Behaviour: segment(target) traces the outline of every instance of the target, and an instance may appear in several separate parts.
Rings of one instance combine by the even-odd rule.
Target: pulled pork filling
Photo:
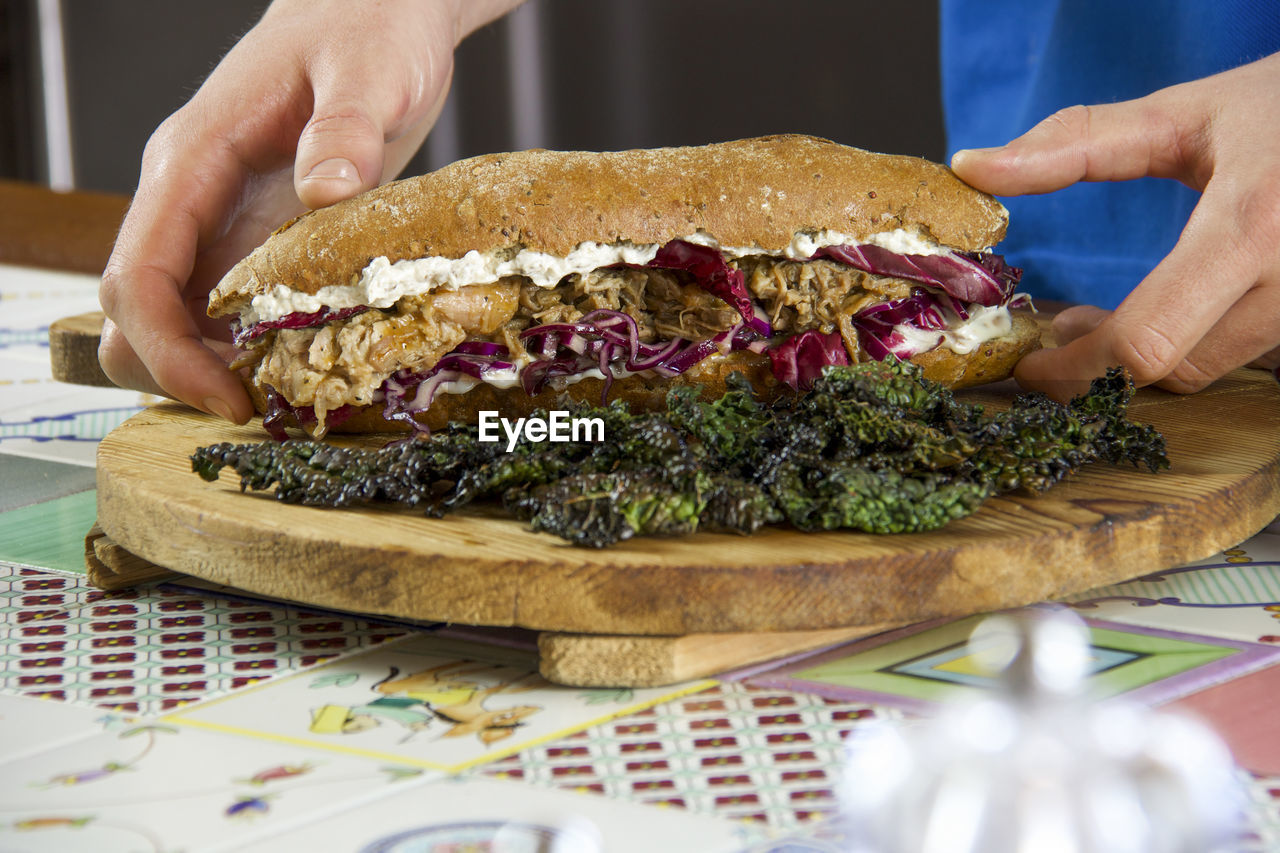
[[[254,340],[239,366],[256,365],[256,382],[276,388],[293,406],[314,406],[318,427],[323,432],[327,413],[347,404],[362,406],[376,402],[384,380],[400,371],[424,372],[465,340],[488,340],[506,345],[511,360],[518,363],[529,358],[519,333],[547,323],[573,323],[598,308],[623,312],[637,321],[641,342],[677,339],[704,340],[735,327],[743,318],[725,300],[692,283],[686,273],[664,269],[613,267],[568,276],[553,288],[541,288],[520,277],[404,298],[389,310],[371,309],[344,320],[302,329],[272,329]],[[774,331],[792,334],[815,328],[824,333],[838,331],[852,361],[860,360],[857,334],[849,318],[869,305],[910,296],[915,286],[901,279],[872,275],[830,260],[799,261],[752,255],[729,262],[744,272],[747,290],[763,310]]]
[[[554,288],[546,289],[527,284],[521,288],[519,308],[510,321],[503,326],[500,341],[507,346],[511,358],[520,360],[529,356],[519,336],[526,329],[550,323],[573,323],[595,310],[604,309],[626,313],[636,321],[642,342],[676,338],[698,341],[729,329],[742,318],[722,299],[693,284],[684,282],[679,274],[659,269],[605,268],[585,274],[571,274]]]
[[[836,330],[840,323],[872,304],[909,297],[914,289],[911,283],[900,279],[869,274],[837,262],[826,260],[798,261],[759,256],[741,258],[738,266],[745,273],[747,290],[765,309],[768,321],[775,332],[795,333],[811,329],[829,333]]]
[[[244,364],[257,359],[256,380],[277,389],[293,406],[314,406],[317,423],[323,428],[326,414],[346,404],[371,405],[385,378],[399,370],[425,370],[470,336],[490,336],[513,317],[519,303],[520,284],[513,282],[500,282],[402,299],[391,312],[370,310],[345,320],[308,328],[272,330],[256,340]]]

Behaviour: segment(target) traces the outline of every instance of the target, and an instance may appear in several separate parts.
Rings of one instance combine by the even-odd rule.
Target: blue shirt
[[[1204,77],[1280,51],[1280,0],[941,0],[941,61],[948,150],[1002,145],[1064,106],[1120,101],[1140,97],[1163,87]],[[1137,181],[1081,184],[1050,194],[1001,199],[1010,210],[1009,234],[998,250],[1013,264],[1025,268],[1022,290],[1036,296],[1114,307],[1172,249],[1200,194],[1174,180],[1146,178]]]

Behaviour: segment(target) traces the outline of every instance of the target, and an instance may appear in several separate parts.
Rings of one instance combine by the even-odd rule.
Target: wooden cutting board
[[[676,636],[651,636],[542,632],[536,634],[540,675],[555,683],[587,687],[650,687],[689,681],[764,661],[830,646],[897,627],[886,625],[813,631],[695,634]],[[95,524],[86,537],[86,565],[89,582],[104,590],[120,590],[155,581],[183,582],[184,576],[145,560],[120,547]],[[484,640],[487,631],[508,632],[502,640],[510,642],[509,628],[467,629],[471,638]],[[215,585],[210,589],[235,594],[239,589]]]
[[[1064,595],[1199,559],[1246,539],[1280,513],[1280,387],[1267,371],[1240,370],[1191,397],[1144,389],[1131,407],[1134,418],[1157,426],[1168,440],[1172,469],[1161,474],[1095,464],[1041,496],[1015,495],[994,499],[975,515],[929,533],[885,536],[841,532],[808,534],[777,527],[750,537],[705,533],[678,539],[637,539],[603,550],[580,550],[486,509],[434,520],[409,511],[319,509],[281,504],[267,494],[241,494],[233,474],[210,485],[191,473],[187,456],[198,446],[222,441],[257,442],[263,435],[256,426],[236,427],[175,404],[158,405],[136,416],[102,441],[98,469],[99,523],[110,538],[131,553],[168,568],[249,591],[337,609],[476,625],[513,625],[545,631],[619,635],[679,635],[731,632],[862,630],[1025,604]],[[998,406],[1015,391],[1006,384],[976,396]]]

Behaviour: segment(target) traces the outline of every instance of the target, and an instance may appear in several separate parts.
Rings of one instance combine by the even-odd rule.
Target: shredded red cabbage
[[[468,378],[482,380],[497,372],[512,370],[515,365],[505,360],[509,354],[506,346],[498,343],[479,341],[462,342],[429,369],[421,373],[403,369],[386,379],[381,388],[384,400],[383,417],[390,421],[402,421],[421,433],[429,431],[414,418],[415,414],[429,408],[443,384]]]
[[[869,324],[873,322],[891,327],[902,324],[930,330],[942,330],[947,327],[947,323],[940,310],[939,303],[933,295],[918,290],[911,297],[870,306],[854,316],[854,323]]]
[[[446,358],[453,355],[469,355],[485,357],[497,357],[506,358],[508,354],[507,346],[499,343],[484,341],[465,341],[457,345]]]
[[[237,321],[233,321],[233,343],[240,348],[270,330],[307,328],[324,324],[333,321],[344,320],[369,310],[369,306],[362,305],[340,309],[324,307],[311,313],[294,312],[273,320],[262,321],[241,329]]]
[[[569,378],[598,369],[606,381],[602,396],[606,400],[613,380],[618,376],[649,369],[666,376],[678,375],[718,350],[759,349],[764,342],[756,332],[741,323],[709,339],[698,342],[676,339],[649,344],[639,341],[639,327],[635,320],[624,312],[600,309],[583,316],[578,322],[546,324],[526,330],[521,337],[534,360],[519,370],[518,379],[525,392],[534,396],[556,378]],[[429,408],[443,384],[468,378],[484,381],[495,373],[514,370],[506,346],[497,343],[473,341],[461,343],[426,372],[401,370],[389,377],[380,388],[384,402],[383,415],[387,420],[404,422],[419,432],[428,430],[413,417]]]
[[[1022,274],[1021,268],[1009,266],[999,255],[988,253],[952,253],[936,255],[905,255],[872,245],[823,246],[809,259],[828,258],[873,274],[896,277],[939,288],[957,300],[989,306],[1003,305],[1008,301]]]
[[[650,344],[639,341],[639,328],[634,318],[624,312],[598,308],[574,323],[547,324],[526,330],[520,335],[527,349],[537,360],[526,366],[520,376],[522,387],[530,396],[539,393],[551,379],[574,376],[597,368],[604,377],[603,398],[607,396],[613,380],[617,375],[651,370],[668,377],[679,375],[716,351],[746,349],[758,339],[758,333],[743,322],[711,338],[697,342],[676,338]]]
[[[829,365],[849,365],[849,359],[840,334],[836,332],[824,334],[814,328],[791,336],[768,351],[775,379],[798,391],[808,390],[821,375],[823,368]]]

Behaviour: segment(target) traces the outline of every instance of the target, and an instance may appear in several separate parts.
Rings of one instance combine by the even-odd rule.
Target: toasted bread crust
[[[766,253],[780,253],[797,232],[833,229],[859,239],[901,227],[918,228],[942,244],[970,252],[990,247],[1004,236],[1008,215],[999,201],[964,184],[947,167],[918,158],[874,153],[809,136],[778,135],[703,146],[599,153],[535,150],[482,156],[460,161],[432,173],[388,184],[355,198],[306,214],[284,227],[230,271],[209,296],[209,315],[218,317],[238,310],[253,297],[281,284],[306,293],[351,281],[374,257],[385,256],[392,261],[430,256],[457,258],[469,252],[521,247],[563,256],[583,242],[657,244],[703,231],[727,246],[758,247]]]
[[[1009,334],[987,341],[976,351],[963,356],[943,346],[916,356],[910,359],[920,366],[926,378],[953,388],[964,388],[1006,379],[1012,375],[1013,368],[1023,356],[1041,347],[1039,328],[1035,320],[1028,314],[1013,312],[1013,328]]]
[[[727,377],[734,371],[743,373],[761,399],[770,400],[789,390],[773,377],[769,356],[743,351],[706,359],[676,378],[636,375],[614,380],[607,399],[624,401],[633,411],[662,411],[670,388],[681,384],[698,388],[701,399],[715,400],[728,390]],[[943,346],[912,358],[926,378],[957,389],[1007,379],[1021,356],[1040,348],[1040,332],[1034,318],[1022,313],[1014,313],[1011,333],[985,343],[976,354],[961,355]],[[589,378],[569,386],[562,391],[546,390],[531,397],[518,388],[500,389],[481,384],[462,394],[439,394],[419,421],[434,431],[453,421],[476,423],[479,411],[492,410],[507,418],[525,417],[538,408],[556,408],[564,398],[600,405],[604,389],[604,380]],[[329,431],[339,433],[407,432],[408,425],[383,419],[381,406],[363,407]],[[265,399],[260,388],[246,381],[245,385],[260,413],[265,412]]]

